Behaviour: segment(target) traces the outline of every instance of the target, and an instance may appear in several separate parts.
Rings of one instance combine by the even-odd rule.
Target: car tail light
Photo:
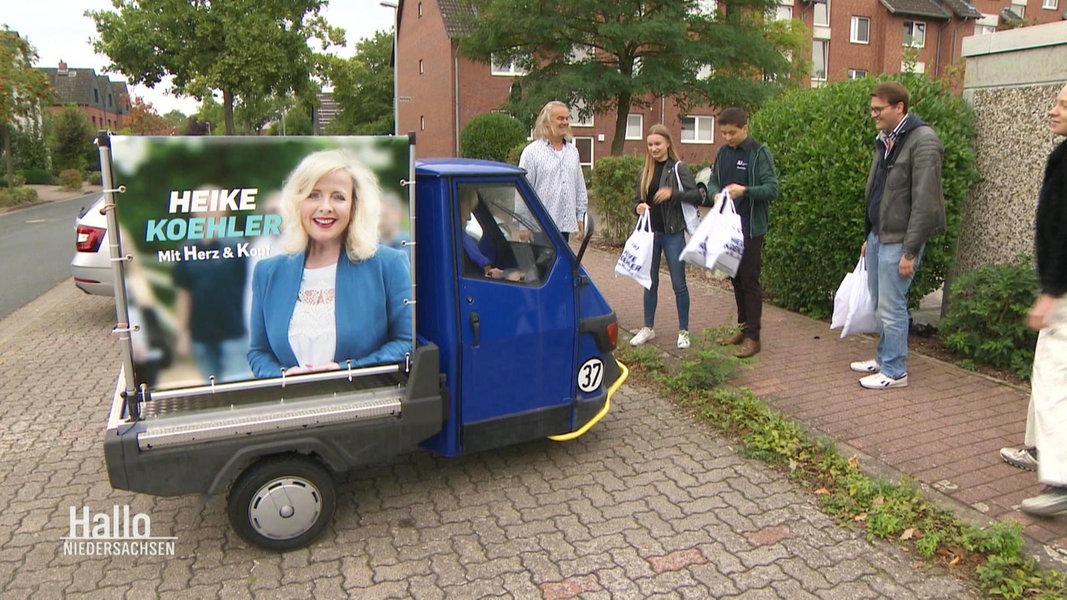
[[[607,326],[607,336],[612,348],[616,348],[618,344],[619,328],[617,321],[612,323]]]
[[[98,251],[106,231],[105,229],[83,225],[78,225],[76,231],[76,250],[79,252],[94,252]]]

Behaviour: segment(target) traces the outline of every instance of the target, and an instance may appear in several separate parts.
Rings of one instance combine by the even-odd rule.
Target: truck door
[[[465,454],[567,431],[572,429],[572,402],[575,397],[575,369],[577,334],[574,290],[561,235],[547,221],[540,206],[533,206],[516,180],[455,183],[455,241],[459,275],[458,300],[461,337],[462,442]]]

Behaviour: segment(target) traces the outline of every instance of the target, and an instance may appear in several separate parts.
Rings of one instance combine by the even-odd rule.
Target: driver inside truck
[[[485,277],[493,279],[504,279],[510,281],[521,281],[525,278],[521,271],[512,269],[505,270],[494,265],[492,259],[483,252],[481,245],[471,232],[471,215],[480,205],[477,187],[462,184],[459,188],[459,206],[461,222],[461,236],[464,259],[464,274],[482,272]],[[483,236],[492,234],[482,229]]]

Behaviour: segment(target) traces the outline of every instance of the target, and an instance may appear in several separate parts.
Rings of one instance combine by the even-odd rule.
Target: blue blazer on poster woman
[[[341,252],[337,266],[335,299],[336,345],[334,360],[344,368],[346,359],[355,367],[404,361],[404,355],[412,349],[412,325],[411,304],[403,302],[411,295],[411,278],[407,254],[380,244],[374,256],[358,262],[352,262],[345,252]],[[299,292],[304,267],[305,253],[294,254],[284,254],[260,261],[254,269],[252,307],[250,319],[250,347],[248,353],[249,364],[256,377],[279,377],[282,371],[298,364],[289,342],[289,327]]]

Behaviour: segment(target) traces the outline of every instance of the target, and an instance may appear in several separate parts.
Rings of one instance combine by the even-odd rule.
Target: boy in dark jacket
[[[759,281],[762,263],[762,247],[768,224],[770,203],[778,194],[778,179],[771,153],[767,147],[749,136],[747,112],[741,108],[731,107],[723,110],[717,118],[719,130],[726,142],[718,151],[708,184],[709,190],[724,190],[730,195],[741,218],[744,241],[744,248],[737,274],[732,280],[741,331],[724,342],[731,345],[741,345],[736,357],[747,358],[759,353],[761,346],[762,289]]]

